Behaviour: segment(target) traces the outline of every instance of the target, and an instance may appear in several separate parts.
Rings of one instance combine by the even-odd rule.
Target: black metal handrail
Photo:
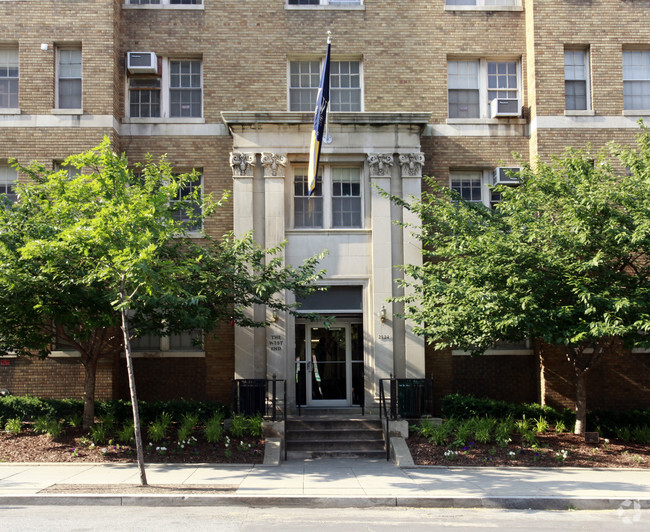
[[[390,420],[388,414],[386,403],[386,398],[384,390],[384,380],[391,380],[389,379],[379,379],[379,386],[380,406],[379,404],[380,421],[385,417],[385,422],[384,433],[386,449],[386,458],[388,462],[390,459],[389,428],[389,424]]]
[[[386,418],[385,432],[387,459],[390,460],[389,439],[389,420],[418,418],[427,415],[433,415],[433,379],[393,378],[392,374],[391,378],[379,379],[380,411],[380,419]],[[388,382],[390,398],[386,398],[386,388],[383,382]]]
[[[233,379],[232,384],[232,409],[235,414],[254,415],[260,415],[272,421],[282,420],[286,420],[287,406],[287,387],[285,379]],[[282,397],[278,398],[278,383],[282,383]],[[281,403],[282,407],[278,408]]]

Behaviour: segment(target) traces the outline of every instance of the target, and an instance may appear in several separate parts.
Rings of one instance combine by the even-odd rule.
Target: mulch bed
[[[419,465],[454,466],[556,467],[650,468],[650,446],[623,442],[616,440],[605,443],[603,437],[598,444],[586,444],[583,437],[568,433],[554,434],[538,434],[539,445],[535,448],[522,446],[520,441],[514,441],[504,448],[494,444],[482,444],[470,442],[465,446],[459,448],[451,446],[435,446],[420,435],[413,435],[406,440],[415,463]]]
[[[80,430],[69,428],[57,439],[45,434],[35,434],[31,429],[27,429],[16,435],[0,432],[0,462],[109,462],[124,463],[135,462],[135,445],[129,446],[114,443],[92,446],[82,443],[85,434]],[[263,463],[264,440],[247,436],[236,440],[232,437],[229,448],[231,453],[227,453],[224,440],[214,445],[200,439],[193,445],[186,445],[184,449],[179,449],[175,441],[161,441],[150,446],[147,440],[142,440],[145,447],[144,459],[146,463],[221,463],[248,464]],[[166,447],[166,450],[156,448]]]

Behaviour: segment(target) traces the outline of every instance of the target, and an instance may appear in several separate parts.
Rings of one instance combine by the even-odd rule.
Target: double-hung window
[[[479,203],[483,203],[483,176],[481,171],[473,171],[469,172],[452,172],[450,175],[450,185],[451,189],[458,193],[463,200],[470,202]]]
[[[359,5],[363,3],[362,0],[289,0],[286,2],[290,5],[337,5],[341,6],[348,5]]]
[[[82,51],[80,47],[61,47],[57,49],[58,62],[57,60],[57,108],[64,109],[82,109]]]
[[[164,58],[160,61],[161,71],[154,74],[129,73],[127,81],[128,93],[128,114],[130,118],[172,118],[176,119],[181,118],[192,119],[201,118],[203,114],[202,63],[201,59],[172,59]]]
[[[307,167],[296,167],[294,173],[294,228],[313,228],[317,229],[328,228],[363,228],[362,184],[361,171],[359,167],[324,166],[317,178],[315,189],[310,198],[308,192]]]
[[[590,108],[589,85],[589,54],[587,50],[565,50],[564,55],[565,91],[565,109],[569,111],[576,110],[587,110]]]
[[[521,4],[520,0],[446,0],[446,6],[471,6],[482,7],[487,10],[491,7],[498,6],[520,6]]]
[[[202,5],[204,0],[128,0],[127,4],[136,5]]]
[[[457,171],[450,172],[450,188],[456,192],[462,200],[473,203],[481,203],[486,206],[493,207],[501,200],[501,194],[492,188],[497,185],[505,185],[509,187],[515,187],[519,185],[517,177],[520,168],[514,167],[499,167],[493,170]]]
[[[448,108],[449,118],[490,118],[490,103],[495,99],[502,101],[520,101],[520,90],[521,82],[520,61],[514,60],[471,59],[473,60],[448,60]]]
[[[4,194],[12,202],[17,201],[17,195],[15,189],[15,185],[17,181],[17,171],[8,165],[0,163],[0,194]]]
[[[183,223],[187,231],[193,232],[200,231],[202,227],[202,175],[197,175],[195,179],[187,182],[184,186],[179,189],[175,199],[172,202],[172,209],[177,220]]]
[[[624,110],[650,110],[650,51],[623,51],[623,83],[624,105]]]
[[[356,60],[348,61],[330,61],[330,103],[329,110],[333,112],[357,112],[362,110],[362,81],[361,62]],[[291,61],[289,67],[289,111],[313,112],[315,108],[320,79],[322,63],[318,59],[309,61]]]
[[[140,352],[146,351],[177,352],[200,352],[202,349],[201,345],[202,335],[200,330],[193,330],[176,334],[172,334],[168,336],[159,336],[152,334],[146,334],[131,340],[131,346],[133,351]]]
[[[19,89],[19,66],[18,49],[13,47],[9,48],[0,47],[0,109],[17,109],[19,106],[18,99]]]

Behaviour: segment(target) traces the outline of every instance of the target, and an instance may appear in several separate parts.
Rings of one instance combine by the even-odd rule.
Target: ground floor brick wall
[[[0,367],[0,388],[6,388],[14,395],[31,395],[50,398],[69,398],[82,399],[84,394],[85,371],[79,357],[67,357],[63,358],[55,357],[42,360],[35,358],[19,357],[21,358],[2,358],[3,363]],[[110,359],[102,359],[98,366],[96,376],[96,399],[110,399],[114,397],[115,387],[115,368],[114,361]]]
[[[650,408],[650,353],[633,353],[620,349],[613,353],[605,356],[600,363],[587,376],[587,405],[589,410],[599,408],[613,410],[621,410],[643,408]],[[543,400],[545,404],[555,408],[564,407],[575,408],[575,374],[561,347],[546,346],[541,349],[542,375],[544,389]]]
[[[451,355],[451,350],[436,350],[427,345],[425,357],[426,376],[433,378],[434,390],[434,406],[436,413],[440,414],[441,401],[445,395],[456,393],[478,397],[484,397],[517,403],[522,402],[535,402],[539,400],[538,381],[539,366],[537,355],[485,355],[478,357]]]
[[[188,399],[205,400],[205,358],[155,358],[134,358],[133,362],[138,400],[150,401],[178,399]],[[130,395],[126,364],[126,360],[122,359],[119,374],[119,394],[121,399],[129,399]]]

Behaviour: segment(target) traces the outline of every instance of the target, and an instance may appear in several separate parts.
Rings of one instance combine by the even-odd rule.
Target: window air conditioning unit
[[[518,177],[521,167],[497,167],[493,173],[493,185],[516,185],[520,184]]]
[[[507,117],[519,117],[521,114],[521,106],[519,98],[494,98],[490,104],[490,118]]]
[[[156,54],[153,52],[128,52],[127,57],[127,68],[130,74],[157,74],[158,70],[158,62]]]

